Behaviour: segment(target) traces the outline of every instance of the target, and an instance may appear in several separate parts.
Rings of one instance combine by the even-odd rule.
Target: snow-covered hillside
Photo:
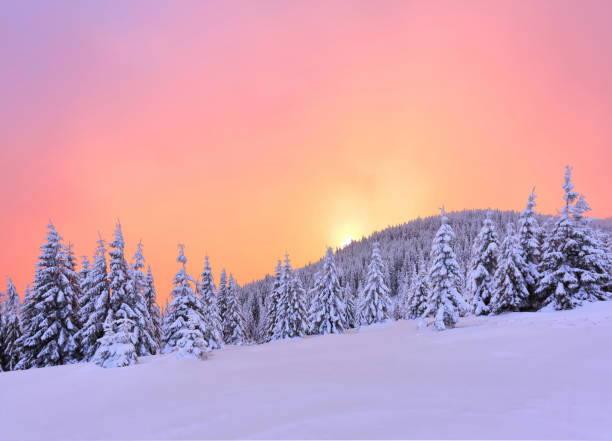
[[[366,327],[343,334],[279,341],[264,345],[228,347],[213,353],[207,361],[176,360],[169,356],[152,356],[131,367],[111,369],[85,364],[0,373],[0,440],[105,439],[266,438],[423,438],[612,439],[612,302],[596,302],[573,311],[504,314],[496,317],[472,317],[461,319],[456,329],[440,332],[428,328],[420,330],[415,321],[401,321]]]

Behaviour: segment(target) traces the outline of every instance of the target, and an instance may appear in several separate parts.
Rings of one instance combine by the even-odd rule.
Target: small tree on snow
[[[472,305],[472,310],[475,315],[484,315],[490,312],[489,304],[492,296],[492,280],[498,264],[499,244],[497,234],[493,223],[490,218],[490,213],[488,212],[481,229],[476,239],[473,251],[473,256],[470,270],[468,276],[468,291],[469,289]]]
[[[202,305],[191,285],[192,279],[186,272],[185,265],[187,260],[184,254],[184,246],[179,244],[179,255],[177,259],[181,266],[174,279],[174,287],[171,294],[172,300],[168,314],[164,317],[162,345],[162,353],[170,353],[182,349],[183,354],[191,348],[194,350],[193,355],[200,356],[208,349],[207,342],[203,348],[200,340],[204,341],[204,337],[207,333],[206,322],[202,314]]]
[[[135,364],[137,360],[135,345],[137,338],[133,331],[134,327],[134,322],[128,318],[125,310],[120,310],[117,314],[117,318],[113,319],[112,310],[109,314],[104,323],[104,334],[99,342],[99,346],[92,358],[93,362],[104,368],[124,367]]]
[[[161,343],[162,325],[162,317],[159,306],[156,299],[156,292],[154,284],[154,280],[152,274],[151,267],[147,266],[147,274],[145,280],[145,284],[143,288],[143,295],[150,318],[151,319],[152,329],[151,335],[159,347]]]
[[[523,250],[516,235],[512,224],[508,224],[507,229],[507,233],[502,246],[502,254],[497,271],[494,276],[493,283],[493,294],[490,306],[491,312],[498,314],[505,311],[518,311],[526,308],[529,303],[529,291],[522,270],[525,266]]]
[[[430,293],[427,307],[422,317],[434,317],[433,325],[436,329],[441,330],[454,327],[458,319],[460,311],[467,308],[459,290],[461,279],[459,265],[452,247],[452,242],[455,236],[449,222],[443,207],[441,213],[442,224],[435,237],[432,246],[430,259],[431,263],[429,274]]]
[[[378,243],[375,243],[373,247],[371,261],[368,268],[367,276],[365,285],[362,291],[360,309],[359,307],[360,324],[371,324],[385,321],[390,319],[390,308],[389,289],[384,280],[383,274],[387,271],[380,255]]]
[[[314,295],[309,313],[309,319],[311,326],[311,334],[317,334],[342,333],[344,330],[344,317],[343,317],[345,305],[342,304],[342,295],[336,267],[331,247],[329,247],[323,262],[322,267],[316,277],[313,291]]]
[[[216,298],[217,306],[222,327],[223,327],[226,320],[227,312],[227,294],[228,290],[227,281],[227,277],[225,268],[222,268],[220,275],[219,286],[217,291]]]
[[[273,340],[276,327],[279,320],[279,306],[281,299],[283,286],[283,271],[280,258],[279,258],[275,271],[272,288],[265,300],[265,312],[264,329],[266,337],[265,341]]]

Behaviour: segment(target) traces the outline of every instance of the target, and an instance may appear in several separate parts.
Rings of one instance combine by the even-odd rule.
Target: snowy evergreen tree
[[[315,284],[313,289],[314,295],[309,313],[309,320],[311,327],[311,333],[316,334],[342,333],[344,330],[344,323],[343,312],[345,307],[342,303],[341,287],[339,282],[337,269],[335,263],[333,253],[331,247],[329,247],[325,256],[322,267],[316,278]]]
[[[200,356],[209,348],[204,336],[208,334],[205,320],[202,313],[202,304],[192,287],[193,280],[186,272],[185,264],[187,260],[184,254],[184,246],[180,243],[177,261],[182,265],[174,278],[174,287],[171,294],[172,298],[168,314],[164,318],[162,344],[162,353],[181,352],[176,356],[183,356],[190,354]]]
[[[430,259],[429,281],[430,289],[427,307],[422,317],[434,317],[433,325],[436,329],[441,330],[454,327],[458,320],[460,311],[467,308],[459,289],[461,282],[460,268],[453,250],[452,245],[455,235],[448,221],[444,208],[441,208],[441,225],[434,239],[431,250]]]
[[[279,258],[276,268],[272,288],[269,294],[266,298],[266,306],[265,329],[266,337],[265,341],[269,341],[273,339],[279,318],[279,314],[278,310],[282,294],[283,276],[281,261]]]
[[[89,274],[91,270],[91,267],[89,259],[87,256],[82,256],[81,270],[78,273],[79,286],[79,290],[80,296],[78,300],[79,305],[79,309],[83,307],[85,294],[89,289]],[[80,323],[83,323],[82,319]]]
[[[418,272],[413,273],[408,288],[408,295],[403,307],[403,318],[411,320],[421,318],[424,314],[426,310],[429,296],[428,275],[423,260],[419,258],[418,268]]]
[[[82,327],[76,335],[81,347],[83,360],[87,361],[91,361],[99,345],[99,339],[104,336],[104,324],[110,312],[110,296],[107,269],[106,252],[104,240],[100,236],[96,251],[93,265],[87,273],[87,279],[81,285],[85,291],[83,292],[82,301],[79,311],[79,316]]]
[[[223,326],[226,320],[227,312],[227,295],[228,291],[226,270],[223,268],[220,274],[219,286],[216,294],[217,305],[222,326]]]
[[[531,307],[536,307],[535,293],[540,276],[538,270],[538,266],[541,255],[541,240],[542,230],[539,225],[536,215],[535,209],[535,189],[533,189],[528,199],[526,207],[521,213],[519,221],[519,241],[522,248],[525,262],[525,266],[521,268],[529,293],[529,303]]]
[[[386,269],[381,257],[378,243],[374,243],[371,260],[368,269],[366,281],[362,291],[361,302],[359,310],[360,322],[362,325],[382,322],[390,319],[390,308],[389,289],[384,280],[384,274]]]
[[[491,300],[492,292],[492,280],[498,264],[499,244],[495,227],[488,214],[478,235],[475,242],[473,252],[473,257],[468,277],[468,286],[472,307],[472,312],[476,315],[487,315],[490,311],[489,304]]]
[[[159,351],[159,344],[155,337],[156,330],[151,316],[149,310],[145,296],[145,289],[147,286],[147,276],[143,273],[145,259],[143,255],[142,242],[139,242],[133,258],[133,262],[129,269],[128,289],[133,299],[138,318],[135,329],[138,340],[136,346],[138,356],[143,356],[155,354]]]
[[[128,318],[125,310],[120,309],[117,314],[117,318],[113,320],[113,315],[112,310],[109,314],[104,323],[104,335],[100,339],[97,350],[92,358],[93,362],[104,368],[124,367],[135,364],[137,360],[135,345],[137,337],[133,331],[134,327],[134,322]]]
[[[208,343],[209,349],[220,349],[223,345],[223,328],[216,300],[215,291],[216,291],[208,256],[205,256],[205,265],[201,277],[201,281],[198,285],[198,290],[202,307],[204,319],[206,320],[208,333],[205,337]]]
[[[273,340],[280,339],[298,337],[303,337],[307,330],[307,315],[305,303],[305,291],[298,276],[293,271],[291,267],[288,255],[287,254],[282,272],[280,291],[281,294],[278,302],[276,326],[272,338]]]
[[[526,309],[529,304],[529,292],[526,281],[523,274],[523,269],[526,267],[523,249],[515,232],[512,224],[508,224],[506,236],[502,245],[502,255],[493,282],[493,294],[491,302],[491,312],[498,314],[505,311],[518,311]]]
[[[227,290],[227,304],[226,319],[224,323],[224,343],[236,345],[244,344],[246,341],[246,336],[244,326],[244,318],[241,306],[238,297],[238,287],[232,275],[230,274]]]
[[[0,372],[3,372],[4,370],[2,361],[7,355],[4,348],[3,338],[2,338],[4,330],[4,314],[5,302],[6,302],[4,293],[0,292]]]
[[[23,333],[17,344],[21,349],[21,354],[16,369],[27,369],[33,367],[43,367],[71,363],[78,360],[78,344],[74,334],[79,330],[77,296],[74,290],[73,282],[76,278],[62,246],[61,238],[52,224],[48,224],[47,243],[41,246],[41,251],[35,277],[34,290],[31,296],[32,307],[27,309],[27,313],[22,323]]]
[[[143,296],[151,321],[152,329],[151,334],[156,343],[158,348],[160,348],[162,331],[162,317],[160,312],[160,308],[157,302],[157,298],[151,268],[149,265],[147,268],[147,273],[143,290]]]
[[[344,325],[346,329],[353,328],[357,326],[358,319],[356,318],[357,314],[356,296],[353,292],[348,284],[342,286],[343,296],[345,307],[345,321]]]
[[[138,356],[149,355],[155,352],[156,344],[154,337],[148,332],[151,328],[142,293],[140,290],[140,285],[131,278],[132,272],[129,268],[124,256],[124,249],[125,245],[121,228],[121,224],[117,223],[114,240],[110,245],[112,249],[109,253],[110,257],[110,273],[109,273],[111,296],[111,307],[113,311],[113,315],[117,318],[120,310],[125,311],[127,319],[134,323],[134,327],[133,332],[137,339],[135,346],[136,352]]]
[[[578,194],[573,191],[573,185],[571,181],[571,168],[567,166],[563,188],[565,193],[564,197],[565,205],[559,217],[544,244],[542,260],[538,269],[541,276],[536,293],[544,306],[559,310],[564,309],[571,309],[587,301],[602,300],[607,297],[603,289],[609,279],[609,261],[607,254],[584,218],[584,213],[590,209],[583,198],[578,199]]]
[[[19,360],[19,349],[17,345],[17,340],[21,337],[20,310],[20,299],[10,277],[8,280],[6,295],[2,305],[2,316],[0,320],[2,324],[0,327],[0,347],[2,347],[2,355],[0,359],[0,363],[5,371],[9,371],[14,370]]]

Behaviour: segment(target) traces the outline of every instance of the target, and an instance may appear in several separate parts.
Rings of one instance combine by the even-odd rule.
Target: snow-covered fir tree
[[[492,284],[493,276],[498,266],[499,248],[499,244],[496,229],[488,214],[478,235],[475,242],[473,252],[473,256],[468,275],[468,289],[472,308],[472,312],[476,315],[487,315],[490,311],[489,305],[492,295]]]
[[[198,291],[202,305],[203,316],[207,324],[207,335],[205,335],[208,345],[210,349],[220,349],[223,345],[223,329],[215,295],[216,290],[213,278],[208,256],[205,256],[205,263],[200,282],[198,285]]]
[[[20,300],[15,287],[11,279],[9,277],[5,298],[1,307],[2,311],[0,322],[2,323],[0,327],[0,346],[2,349],[0,357],[0,363],[5,371],[14,370],[19,360],[19,349],[17,345],[17,341],[21,336],[20,311]]]
[[[275,271],[272,288],[269,294],[266,298],[265,330],[265,341],[269,341],[273,339],[279,318],[279,312],[278,312],[280,300],[282,295],[283,275],[281,260],[279,258]]]
[[[5,353],[3,341],[2,337],[3,333],[4,325],[4,318],[5,298],[5,294],[0,291],[0,372],[4,371],[2,360],[6,357]]]
[[[538,270],[538,265],[540,260],[542,243],[541,242],[542,230],[539,225],[535,210],[536,205],[535,200],[535,187],[529,196],[527,204],[525,208],[521,213],[519,221],[519,241],[522,248],[525,262],[525,266],[521,268],[529,293],[529,303],[532,308],[535,308],[537,303],[535,297],[535,293],[540,276]]]
[[[227,295],[228,291],[227,280],[227,276],[225,268],[222,268],[220,275],[219,286],[217,290],[216,300],[220,318],[222,326],[223,326],[226,320],[227,312]]]
[[[184,254],[184,246],[180,243],[177,261],[182,265],[174,278],[174,287],[171,293],[172,300],[170,305],[168,314],[164,317],[162,344],[162,353],[170,353],[181,350],[180,357],[190,353],[196,356],[200,356],[208,350],[208,343],[204,337],[208,332],[202,312],[202,304],[192,287],[193,279],[187,274],[185,265],[187,260]]]
[[[382,322],[390,319],[390,308],[389,289],[385,282],[383,274],[387,271],[381,257],[378,243],[374,243],[371,259],[368,269],[366,281],[362,291],[361,300],[359,311],[360,322],[362,325]]]
[[[461,311],[467,309],[466,305],[460,292],[461,281],[460,268],[455,254],[452,247],[452,243],[455,237],[453,230],[449,224],[444,208],[441,208],[441,225],[433,241],[430,257],[429,281],[430,289],[427,307],[422,317],[434,317],[433,325],[436,329],[441,330],[454,327]]]
[[[89,289],[89,273],[91,270],[91,265],[88,256],[82,256],[81,264],[81,268],[78,273],[79,288],[80,296],[82,296],[78,299],[79,307],[80,309],[84,302],[84,298],[85,294]]]
[[[544,306],[559,310],[566,309],[571,309],[587,301],[602,300],[607,297],[603,289],[607,282],[609,275],[607,254],[584,218],[584,213],[590,209],[583,198],[578,199],[578,193],[573,191],[574,186],[571,180],[571,168],[567,166],[563,187],[565,204],[558,219],[555,223],[543,246],[543,254],[538,270],[541,276],[536,293]]]
[[[125,245],[121,228],[121,224],[118,222],[116,227],[114,240],[110,245],[112,249],[109,253],[110,257],[110,270],[109,274],[111,295],[111,307],[113,311],[113,315],[117,317],[120,310],[125,311],[127,318],[134,323],[134,327],[133,332],[136,336],[136,351],[138,356],[153,354],[152,349],[156,348],[156,342],[154,338],[150,333],[150,326],[142,294],[131,278],[131,272],[125,259],[124,250]]]
[[[147,304],[147,300],[145,296],[145,289],[147,285],[147,276],[143,273],[145,259],[143,253],[142,242],[139,242],[135,253],[133,257],[133,262],[129,268],[129,276],[127,288],[134,300],[137,314],[139,320],[136,324],[135,330],[138,339],[136,347],[138,356],[143,356],[155,354],[159,351],[159,345],[158,341],[155,337],[156,330]]]
[[[20,348],[20,358],[15,369],[27,369],[33,367],[44,367],[76,362],[79,356],[79,346],[75,336],[79,328],[77,294],[74,290],[73,282],[76,278],[66,257],[60,237],[53,225],[49,223],[46,243],[41,246],[41,253],[37,266],[34,284],[34,289],[30,299],[32,308],[28,310],[22,321],[23,333],[17,344]]]
[[[355,328],[358,323],[357,314],[357,310],[356,295],[353,291],[348,283],[342,286],[344,304],[345,302],[345,328]]]
[[[342,304],[342,297],[341,288],[338,277],[338,272],[335,263],[333,253],[331,247],[329,247],[325,256],[321,270],[317,275],[313,291],[313,297],[309,313],[309,319],[312,334],[319,334],[342,333],[344,330],[344,318],[343,316],[345,305]]]
[[[520,243],[519,237],[515,233],[513,224],[507,224],[507,233],[502,245],[502,252],[498,267],[494,276],[493,283],[493,294],[490,307],[492,313],[498,314],[505,311],[518,311],[526,309],[529,305],[529,292],[523,271],[526,267],[523,248]]]
[[[162,317],[158,303],[157,304],[157,299],[151,267],[147,266],[147,273],[143,290],[143,297],[151,320],[152,328],[151,334],[157,344],[158,349],[161,343],[162,325]]]
[[[280,339],[298,337],[303,337],[307,330],[307,315],[305,303],[305,291],[298,276],[293,271],[291,267],[288,254],[285,261],[282,272],[280,291],[281,294],[278,302],[276,326],[272,338],[273,340]]]
[[[110,296],[107,267],[105,243],[101,236],[99,239],[92,266],[87,273],[87,281],[80,283],[84,290],[79,311],[79,316],[82,327],[78,332],[77,337],[81,347],[83,360],[90,361],[99,346],[99,340],[104,334],[104,324],[109,314],[110,308]]]
[[[103,325],[104,335],[100,339],[98,347],[92,359],[93,362],[104,368],[124,367],[137,363],[137,357],[135,345],[137,338],[133,331],[134,327],[134,322],[127,317],[126,311],[122,309],[117,312],[117,317],[113,319],[113,314],[111,310]]]
[[[428,276],[423,259],[419,259],[417,271],[413,273],[408,288],[407,298],[403,306],[403,318],[411,320],[421,318],[424,314],[426,310],[429,296]]]
[[[230,274],[227,290],[227,305],[226,318],[224,324],[224,340],[226,344],[238,345],[246,343],[246,336],[244,326],[244,318],[241,306],[238,297],[238,286],[234,279],[232,274]]]

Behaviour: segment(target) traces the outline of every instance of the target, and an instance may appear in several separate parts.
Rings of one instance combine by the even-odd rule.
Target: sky
[[[130,259],[140,239],[162,303],[168,295],[177,269],[177,243],[185,243],[188,271],[197,277],[208,253],[216,279],[223,266],[242,284],[273,272],[277,259],[289,253],[295,267],[320,259],[328,246],[336,247],[379,229],[436,213],[443,203],[448,211],[474,208],[523,209],[532,186],[536,186],[538,211],[554,214],[561,206],[564,165],[572,164],[577,192],[584,193],[595,217],[612,217],[610,178],[612,155],[612,1],[319,1],[299,2],[277,1],[129,1],[0,2],[0,291],[10,275],[21,293],[32,279],[49,218],[78,255],[93,255],[99,233],[110,242],[117,220],[121,220]]]

